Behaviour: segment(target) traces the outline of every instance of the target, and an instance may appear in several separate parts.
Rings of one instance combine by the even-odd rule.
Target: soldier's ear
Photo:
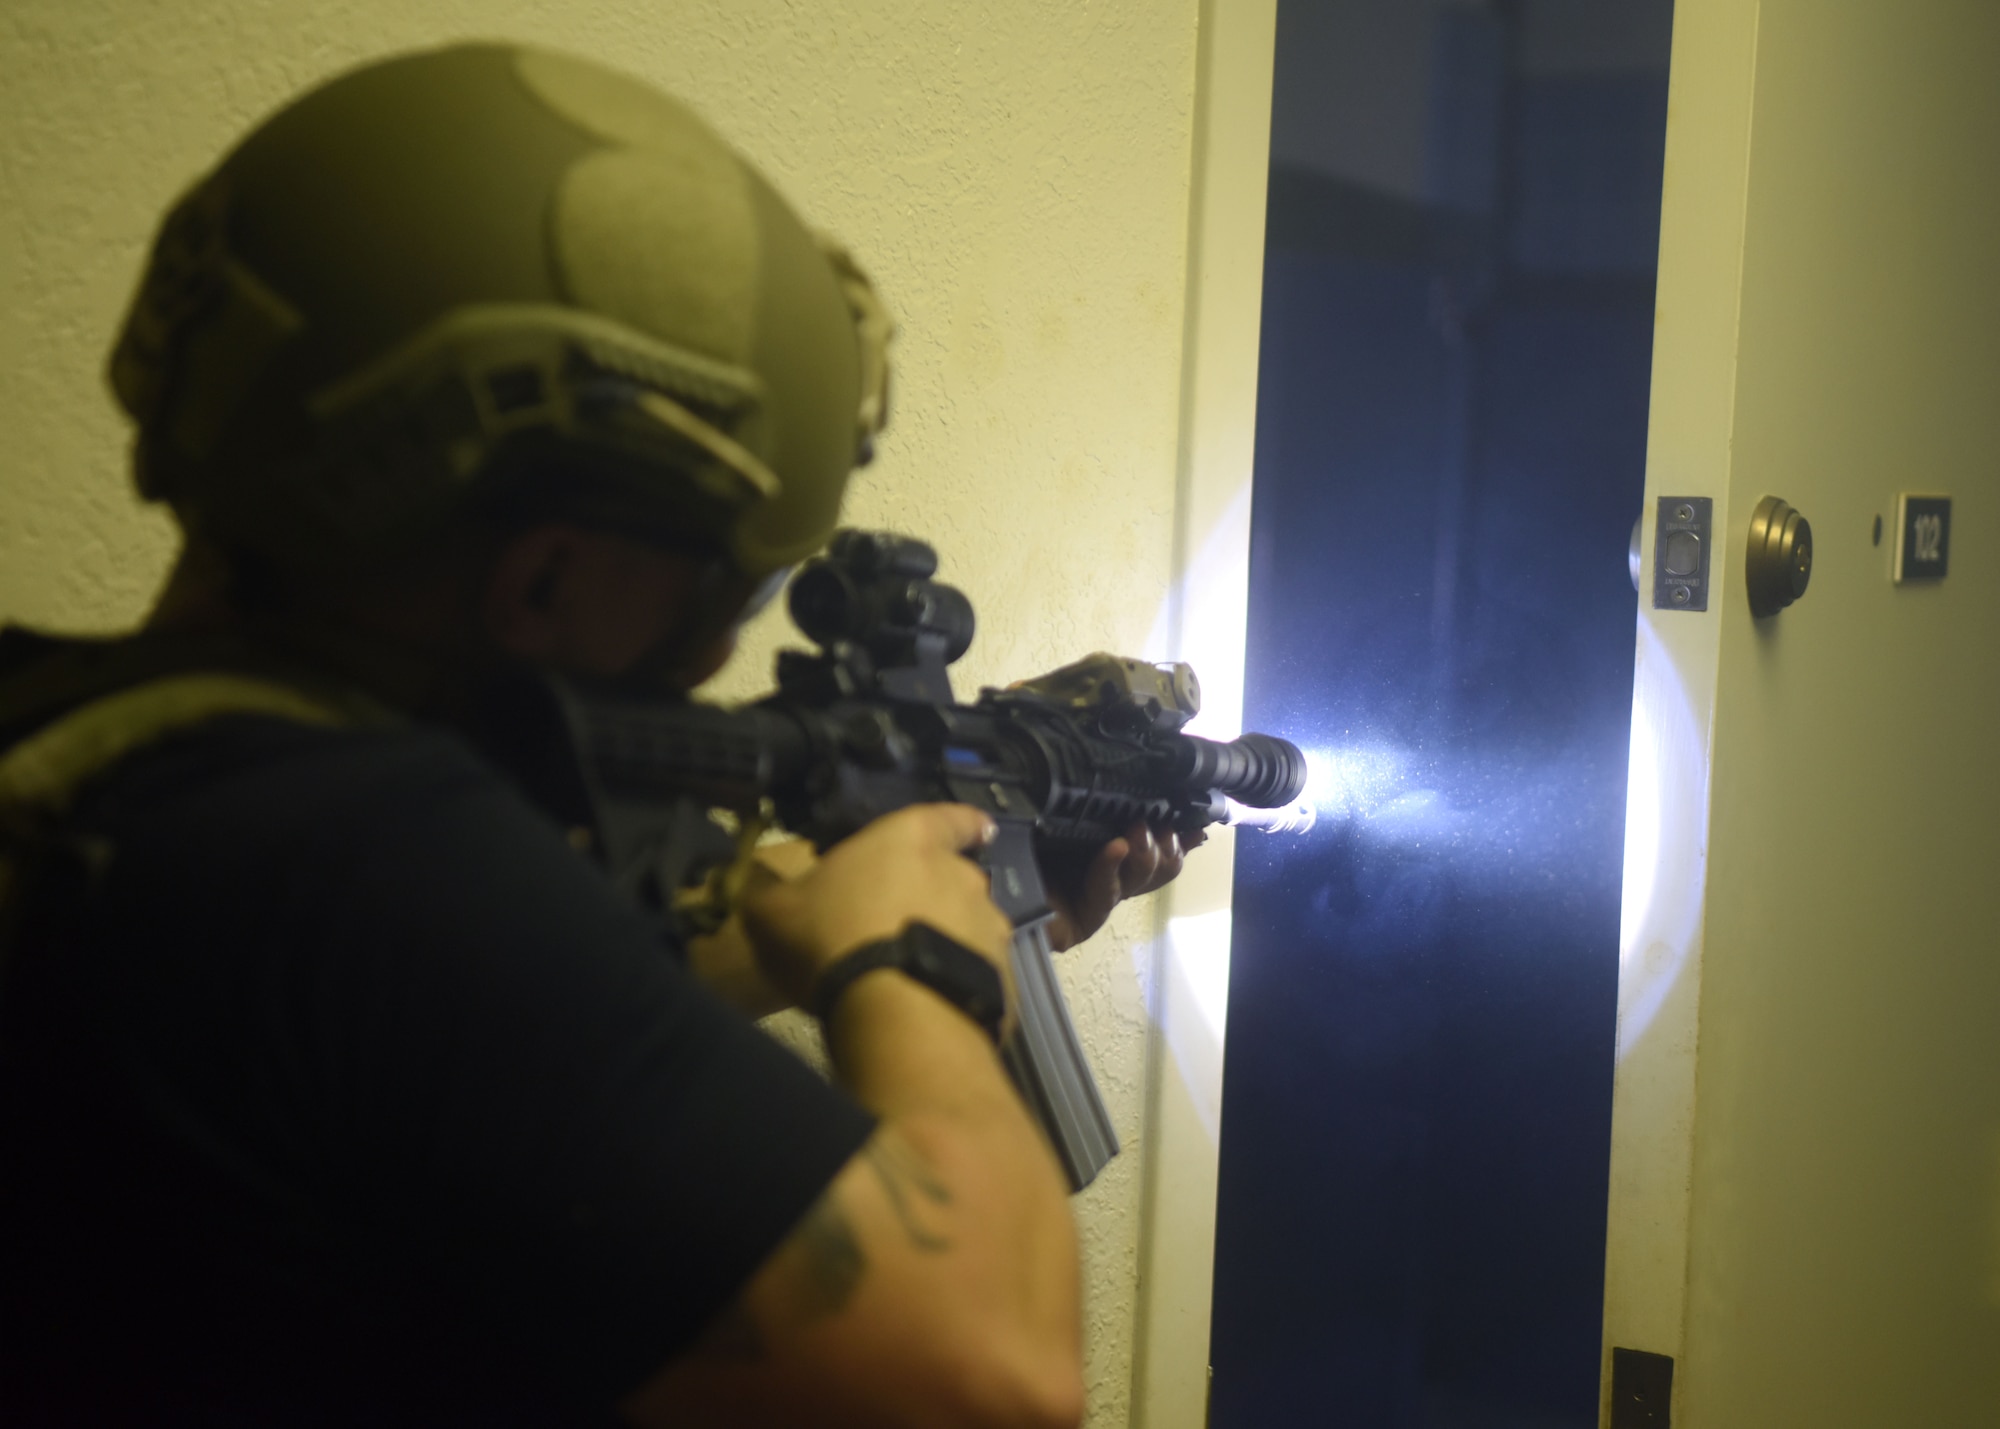
[[[503,654],[534,663],[558,662],[573,641],[570,591],[578,566],[584,559],[585,534],[565,525],[543,525],[512,535],[500,548],[487,573],[482,604],[482,621],[487,639]]]
[[[692,640],[706,629],[702,573],[713,563],[601,530],[551,523],[530,527],[505,538],[487,569],[480,614],[486,643],[502,657],[576,675],[621,676],[648,660],[685,658]]]

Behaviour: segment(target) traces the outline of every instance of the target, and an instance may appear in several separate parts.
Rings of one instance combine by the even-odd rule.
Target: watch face
[[[949,981],[949,974],[946,964],[932,937],[913,936],[906,938],[909,951],[909,970],[928,983]],[[927,927],[922,932],[931,932]],[[911,932],[916,933],[917,929],[913,928]]]

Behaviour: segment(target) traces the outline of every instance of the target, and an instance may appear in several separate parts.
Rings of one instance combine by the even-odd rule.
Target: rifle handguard
[[[1294,805],[1278,823],[1302,828],[1303,755],[1287,742],[1258,734],[1223,743],[1181,733],[1200,703],[1193,670],[1098,654],[1011,690],[986,690],[973,705],[956,700],[946,667],[969,643],[973,624],[970,602],[934,577],[936,556],[924,543],[896,536],[844,532],[793,581],[793,617],[822,647],[780,655],[778,693],[744,709],[591,694],[558,679],[548,684],[613,879],[658,906],[677,907],[690,884],[702,890],[691,905],[711,916],[733,903],[755,834],[744,833],[768,812],[778,825],[825,848],[909,803],[956,800],[991,815],[999,832],[982,854],[995,901],[1015,926],[1011,955],[1019,1019],[1001,1054],[1005,1065],[1076,1189],[1084,1188],[1118,1149],[1117,1135],[1085,1057],[1051,960],[1042,860],[1093,854],[1138,821],[1191,831],[1229,819],[1229,799],[1264,807]],[[730,809],[741,822],[734,848],[706,818],[710,809]]]

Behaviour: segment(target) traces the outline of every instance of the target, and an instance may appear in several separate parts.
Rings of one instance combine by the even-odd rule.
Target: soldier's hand
[[[1051,944],[1058,952],[1074,946],[1096,932],[1121,900],[1156,890],[1173,880],[1180,873],[1186,852],[1205,840],[1200,833],[1185,837],[1172,831],[1156,831],[1142,821],[1134,823],[1123,838],[1112,840],[1074,880],[1050,880],[1049,899],[1057,914],[1048,927]]]
[[[686,947],[688,966],[696,977],[743,1015],[757,1019],[796,1005],[766,977],[745,931],[740,910],[734,910],[716,932],[689,937]],[[795,838],[764,844],[755,851],[743,897],[747,897],[774,881],[801,878],[811,871],[818,859],[810,842]]]
[[[1011,925],[991,899],[986,872],[965,855],[991,841],[994,824],[984,813],[962,804],[933,804],[908,807],[881,819],[831,849],[804,876],[784,881],[773,880],[747,891],[741,907],[743,925],[767,978],[802,1006],[821,970],[860,946],[898,934],[908,923],[921,921],[986,956],[1007,973]]]

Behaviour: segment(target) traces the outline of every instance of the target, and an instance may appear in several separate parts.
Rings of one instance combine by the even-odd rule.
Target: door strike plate
[[[1705,497],[1660,497],[1657,506],[1654,559],[1654,609],[1703,612],[1707,609],[1711,551],[1712,498]]]

